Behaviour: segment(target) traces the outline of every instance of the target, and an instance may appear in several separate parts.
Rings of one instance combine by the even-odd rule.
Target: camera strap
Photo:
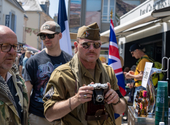
[[[108,114],[104,109],[104,105],[94,105],[92,101],[91,101],[87,103],[87,108],[86,119],[87,121],[94,120],[106,120],[108,118]]]

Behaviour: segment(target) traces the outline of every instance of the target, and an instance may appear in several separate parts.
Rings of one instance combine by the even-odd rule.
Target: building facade
[[[40,39],[37,35],[42,24],[46,22],[47,21],[54,20],[50,17],[49,12],[49,8],[50,4],[49,0],[30,0],[32,1],[24,0],[19,0],[22,2],[22,6],[25,11],[26,16],[28,17],[27,26],[25,28],[26,36],[27,40],[26,38],[26,44],[35,48],[39,50],[43,49],[44,47],[42,39],[41,41]]]
[[[78,28],[84,25],[88,25],[92,23],[97,22],[99,26],[100,30],[100,32],[103,32],[109,29],[110,27],[110,14],[111,10],[113,11],[113,15],[112,19],[116,24],[115,11],[116,5],[116,1],[114,0],[69,0],[69,10],[68,8],[69,25],[70,33],[72,41],[72,47],[74,47],[74,44],[73,44],[76,39],[76,34],[78,30]],[[102,39],[102,43],[107,43],[102,45],[101,50],[100,58],[106,61],[103,61],[107,63],[108,59],[108,52],[109,42],[108,44],[109,38],[107,37]]]
[[[114,0],[70,0],[69,2],[69,6],[70,8],[68,14],[69,12],[69,20],[70,32],[77,33],[78,28],[83,25],[88,25],[94,22],[97,22],[100,28],[101,32],[103,32],[109,29],[110,23],[110,15],[111,9],[113,12],[113,16],[112,20],[116,23],[115,17],[115,13],[116,1]]]
[[[16,1],[18,0],[0,0],[0,25],[4,25],[9,27],[11,29],[16,33],[17,37],[19,43],[24,43],[25,41],[25,40],[24,33],[25,35],[24,28],[25,24],[26,26],[26,21],[27,19],[24,14],[24,10],[21,5]]]
[[[169,62],[168,64],[167,59],[170,59],[170,53],[169,49],[170,43],[170,0],[156,0],[158,1],[152,0],[147,0],[142,4],[123,16],[121,18],[121,23],[119,26],[115,27],[115,31],[117,36],[119,39],[120,54],[124,59],[124,65],[130,67],[135,64],[137,60],[132,57],[130,52],[129,51],[130,46],[135,43],[137,43],[144,46],[145,50],[146,51],[144,52],[156,61],[160,62],[163,64],[162,68],[165,69],[169,67]],[[169,79],[170,75],[168,70],[166,73],[164,80],[168,80],[168,84],[170,82]],[[168,86],[168,91],[169,89],[170,90],[170,86]],[[169,91],[169,95],[170,95],[170,91]],[[131,17],[136,17],[134,18]]]

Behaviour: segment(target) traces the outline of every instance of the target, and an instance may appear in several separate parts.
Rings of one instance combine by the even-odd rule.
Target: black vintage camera
[[[106,93],[108,90],[108,85],[106,84],[97,83],[93,84],[89,84],[88,86],[90,86],[94,87],[92,98],[92,100],[91,101],[87,103],[87,111],[85,119],[88,121],[95,120],[106,120],[108,117],[108,113],[103,109],[105,109],[104,102],[104,97]]]
[[[103,84],[99,83],[94,83],[96,84],[90,84],[87,86],[92,86],[94,88],[93,93],[92,100],[94,104],[99,105],[103,105],[104,103],[104,96],[108,89],[108,87],[107,83]]]

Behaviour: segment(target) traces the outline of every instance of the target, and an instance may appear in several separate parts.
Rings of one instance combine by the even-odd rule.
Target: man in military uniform
[[[0,124],[3,125],[27,125],[28,123],[28,99],[26,87],[24,83],[24,80],[20,77],[18,69],[18,67],[14,64],[17,53],[17,46],[18,48],[17,41],[17,37],[13,31],[7,27],[2,25],[0,25]]]
[[[54,121],[57,119],[61,119],[61,125],[67,125],[65,124],[74,125],[88,125],[86,124],[93,125],[115,125],[114,113],[122,114],[126,109],[126,103],[123,97],[120,92],[117,84],[117,80],[114,72],[112,68],[106,64],[102,64],[99,58],[101,44],[99,28],[96,22],[88,26],[83,26],[79,28],[77,35],[77,42],[74,44],[77,49],[77,52],[72,59],[72,60],[67,63],[56,68],[53,72],[47,85],[46,93],[43,99],[44,101],[44,109],[45,117],[50,121]],[[91,103],[92,101],[92,97],[94,90],[94,86],[88,86],[89,84],[93,84],[95,83],[105,83],[108,85],[108,89],[104,95],[104,99],[105,103],[99,106]],[[96,107],[101,107],[95,111],[95,115],[88,115],[96,109]],[[89,108],[91,104],[93,108]]]

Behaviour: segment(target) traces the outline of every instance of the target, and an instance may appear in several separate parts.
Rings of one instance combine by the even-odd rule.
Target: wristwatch
[[[120,103],[120,97],[118,101],[119,102],[113,103],[111,104],[116,105],[119,103]]]

